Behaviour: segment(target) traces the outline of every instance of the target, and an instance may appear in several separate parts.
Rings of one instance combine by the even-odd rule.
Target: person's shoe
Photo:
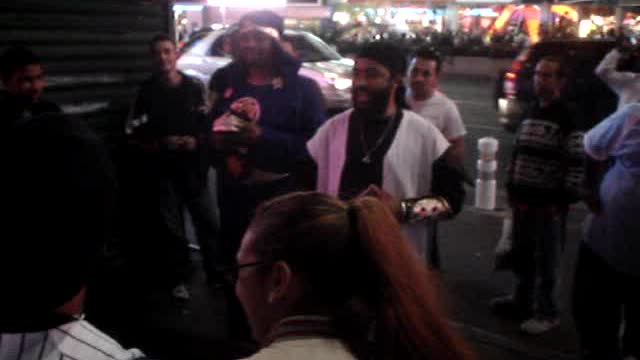
[[[560,322],[558,318],[540,317],[534,317],[521,324],[520,329],[523,332],[532,335],[538,335],[546,332],[558,326]]]
[[[498,316],[507,318],[518,321],[522,321],[527,319],[532,316],[532,311],[526,308],[526,307],[515,301],[513,296],[506,296],[502,297],[498,297],[491,300],[489,305],[492,312]]]
[[[172,292],[172,296],[176,299],[182,301],[188,301],[191,297],[191,295],[188,289],[185,284],[182,283],[173,288]]]

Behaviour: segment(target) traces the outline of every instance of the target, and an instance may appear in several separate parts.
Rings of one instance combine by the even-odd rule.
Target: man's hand
[[[173,135],[162,138],[162,142],[166,147],[168,149],[174,151],[194,151],[197,146],[197,141],[195,137],[191,136],[177,136]]]
[[[193,136],[184,136],[182,141],[182,145],[181,149],[185,151],[189,151],[190,152],[195,150],[198,144],[198,143],[197,139]]]
[[[402,215],[401,206],[401,201],[379,187],[375,185],[369,185],[369,187],[358,196],[371,196],[376,198],[380,200],[392,213],[397,219],[401,219]]]
[[[238,126],[239,131],[238,136],[238,142],[243,145],[253,145],[258,141],[262,134],[262,129],[254,122],[245,122]]]

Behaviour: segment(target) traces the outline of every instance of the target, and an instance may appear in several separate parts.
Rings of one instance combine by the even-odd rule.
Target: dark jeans
[[[158,180],[158,194],[159,198],[158,208],[160,212],[162,231],[165,237],[169,258],[177,274],[176,282],[182,282],[187,280],[190,274],[191,263],[184,223],[183,209],[189,210],[202,257],[203,268],[209,281],[217,281],[216,266],[220,265],[221,259],[217,248],[218,234],[215,211],[212,200],[212,196],[207,181],[200,178],[200,174],[194,173],[171,174],[165,178]]]
[[[524,208],[516,206],[513,209],[513,245],[512,249],[513,261],[513,271],[517,278],[516,290],[514,295],[516,302],[525,309],[532,309],[535,315],[546,317],[557,317],[557,309],[553,294],[556,281],[556,273],[557,253],[563,239],[564,230],[563,225],[566,212],[553,211],[550,207],[530,207]]]
[[[632,355],[640,359],[640,292],[640,279],[617,271],[610,266],[587,245],[582,243],[580,248],[574,283],[573,296],[573,314],[580,339],[584,359],[594,360],[605,359],[620,359],[622,355]],[[625,327],[621,350],[619,335],[620,326],[624,321]]]
[[[219,179],[218,197],[219,201],[221,222],[220,235],[220,243],[224,262],[229,265],[235,264],[235,258],[243,236],[259,204],[274,197],[284,194],[293,190],[291,180],[287,178],[277,181],[262,184],[248,185],[237,182],[221,175]],[[227,307],[227,315],[229,335],[233,339],[246,340],[252,338],[243,309],[236,296],[233,286],[226,286],[225,291],[225,296]]]

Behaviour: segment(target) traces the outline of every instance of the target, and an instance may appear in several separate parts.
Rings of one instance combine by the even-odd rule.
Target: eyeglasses
[[[253,262],[235,265],[221,268],[218,270],[222,275],[225,281],[230,284],[234,284],[238,281],[239,273],[240,269],[261,266],[270,264],[270,262],[264,261],[257,261]]]

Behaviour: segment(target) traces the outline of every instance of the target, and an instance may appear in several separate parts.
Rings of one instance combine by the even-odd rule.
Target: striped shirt
[[[37,332],[17,333],[0,333],[0,360],[83,360],[87,359],[96,360],[124,360],[145,358],[142,352],[137,349],[125,350],[114,340],[100,331],[84,320],[76,320],[51,329]]]

